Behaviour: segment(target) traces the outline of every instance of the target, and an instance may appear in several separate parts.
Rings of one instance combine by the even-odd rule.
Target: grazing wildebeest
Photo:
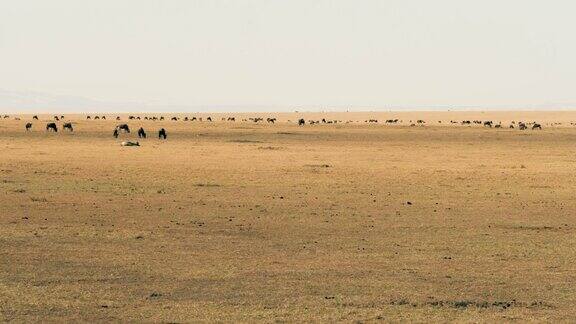
[[[146,138],[146,133],[142,127],[140,127],[138,131],[138,137],[141,138]]]
[[[117,116],[116,119],[117,121],[121,120],[120,116]]]
[[[54,116],[54,119],[57,121],[59,121],[59,117],[58,116]]]
[[[55,123],[48,123],[46,126],[46,131],[52,131],[56,132],[58,131],[57,126]]]
[[[127,133],[130,133],[130,130],[128,125],[126,124],[119,124],[121,125],[117,125],[116,128],[119,131],[123,131]]]
[[[140,146],[139,142],[123,141],[121,144],[121,146]]]
[[[532,127],[533,130],[537,129],[541,130],[542,128],[540,124],[536,123],[534,123]]]
[[[179,119],[176,117],[172,117],[171,119],[172,121],[176,121]]]
[[[94,120],[99,119],[101,118],[99,116],[95,116],[94,119]]]
[[[101,119],[106,120],[106,116],[102,116]]]
[[[89,116],[87,116],[86,119],[89,120],[92,118]]]
[[[195,121],[198,119],[196,117],[192,117],[191,121]]]
[[[267,122],[269,123],[273,123],[274,124],[276,120],[276,118],[267,118]]]
[[[73,128],[72,123],[64,123],[63,125],[63,129],[67,130],[65,129],[67,129],[72,132],[73,130]]]
[[[26,131],[29,131],[32,127],[32,123],[28,123],[25,125]]]
[[[305,121],[302,117],[300,120],[299,118],[298,125],[301,126],[305,125]]]
[[[501,128],[501,124],[497,124],[496,126],[495,124],[495,128]]]
[[[492,127],[493,123],[492,121],[484,121],[483,125],[486,127],[486,126],[488,127]]]
[[[426,122],[423,120],[417,120],[417,123],[419,124],[423,124]]]
[[[226,120],[231,121],[235,121],[235,117],[228,117],[228,119]]]
[[[34,115],[33,118],[34,120],[38,120],[38,116],[36,115]]]
[[[212,122],[212,118],[211,117],[207,117],[207,121]]]
[[[114,137],[117,138],[118,138],[119,135],[118,128],[115,128],[113,134]]]
[[[518,123],[518,127],[520,130],[524,130],[528,128],[527,127],[525,123],[521,122]]]
[[[511,129],[514,129],[514,125],[510,124],[512,125],[509,125],[510,130]]]
[[[159,139],[165,139],[167,138],[167,134],[165,129],[163,128],[159,130],[158,135]]]

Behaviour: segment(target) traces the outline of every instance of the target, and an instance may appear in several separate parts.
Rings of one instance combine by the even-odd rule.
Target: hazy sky
[[[84,97],[107,102],[131,101],[181,105],[269,105],[323,107],[338,106],[381,108],[396,106],[463,105],[528,105],[554,103],[576,103],[576,1],[570,0],[360,0],[323,1],[305,0],[157,0],[0,0],[0,90],[19,92],[35,91],[55,95]]]

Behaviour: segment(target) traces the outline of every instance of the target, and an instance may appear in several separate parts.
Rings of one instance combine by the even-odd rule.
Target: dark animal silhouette
[[[33,117],[34,120],[38,120],[38,116],[36,115],[34,116]]]
[[[57,126],[55,123],[48,123],[46,126],[46,131],[52,131],[56,132],[58,131]]]
[[[165,139],[167,138],[167,134],[165,129],[163,128],[159,130],[158,135],[159,139]]]
[[[212,122],[212,118],[211,117],[207,117],[207,121]]]
[[[534,130],[537,129],[541,130],[542,128],[542,126],[540,124],[536,123],[532,126],[533,131]]]
[[[113,134],[114,137],[117,138],[118,138],[119,135],[118,128],[115,128]]]
[[[486,121],[482,124],[486,127],[492,127],[493,123],[492,121]]]
[[[66,130],[66,129],[72,132],[73,131],[73,127],[71,123],[64,123],[63,125],[63,129]]]
[[[298,124],[300,126],[306,125],[305,124],[305,120],[303,119],[299,119]]]
[[[54,116],[54,119],[57,121],[59,121],[59,117],[58,116]]]
[[[26,131],[29,131],[32,127],[32,123],[28,123],[25,125]]]
[[[128,125],[126,124],[121,124],[116,127],[118,131],[124,131],[126,133],[130,133],[130,130]]]
[[[145,130],[141,127],[140,129],[139,127],[138,133],[138,137],[141,138],[146,138],[147,135],[146,134]]]

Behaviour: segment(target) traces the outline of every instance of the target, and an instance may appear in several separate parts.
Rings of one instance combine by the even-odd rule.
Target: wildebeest
[[[305,121],[302,117],[300,120],[299,118],[298,125],[301,126],[305,125]]]
[[[95,116],[94,119],[94,120],[99,119],[101,118],[99,116]]]
[[[542,128],[540,124],[536,123],[534,123],[534,125],[532,127],[533,130],[537,129],[541,130]]]
[[[521,122],[518,123],[518,127],[520,130],[524,130],[528,128],[527,127],[525,123]]]
[[[273,123],[271,124],[275,123],[276,119],[277,118],[267,118],[267,122],[269,123]]]
[[[86,116],[86,119],[89,120],[92,118],[90,116]]]
[[[119,135],[118,128],[115,128],[113,134],[114,137],[117,138],[118,138]]]
[[[72,123],[64,123],[63,125],[63,129],[67,130],[65,129],[68,129],[71,133],[73,130],[73,128]]]
[[[38,116],[36,115],[34,115],[33,118],[34,120],[38,120]]]
[[[121,120],[120,116],[117,116],[116,119],[117,121]]]
[[[121,146],[140,146],[139,142],[123,141],[121,144]]]
[[[121,125],[117,125],[116,128],[119,131],[123,131],[127,133],[130,133],[130,130],[128,125],[126,124],[119,124]]]
[[[32,127],[32,123],[28,123],[25,125],[26,131],[29,131]]]
[[[483,125],[486,127],[492,127],[493,123],[492,121],[484,121]]]
[[[165,129],[163,128],[159,130],[158,135],[159,139],[165,139],[167,138],[167,134]]]
[[[48,123],[46,126],[46,131],[52,131],[56,132],[58,131],[57,126],[55,123]]]
[[[142,127],[140,127],[138,131],[138,137],[141,138],[146,138],[146,133]]]
[[[207,117],[207,121],[212,122],[212,118],[211,117]]]
[[[60,120],[58,116],[54,116],[54,118],[57,122],[58,121]]]

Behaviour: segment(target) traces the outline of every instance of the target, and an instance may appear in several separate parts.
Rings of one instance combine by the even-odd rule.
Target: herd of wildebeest
[[[475,124],[491,128],[504,128],[501,122],[496,123],[490,120],[483,121],[481,120],[469,120],[457,121],[451,120],[450,124],[468,125],[470,126]],[[324,118],[320,120],[307,120],[301,118],[297,120],[297,124],[301,126],[307,125],[326,124],[352,123],[355,121],[328,120]],[[534,130],[542,128],[541,124],[535,122],[511,121],[507,127],[512,129],[516,128],[523,130],[530,128]],[[210,122],[214,121],[211,116],[204,119],[201,117],[171,117],[170,121]],[[130,133],[130,128],[127,123],[117,124],[112,133],[115,138],[119,137],[121,133]],[[143,116],[145,117],[129,115],[127,119],[132,120],[165,121],[165,116]],[[252,117],[254,118],[241,119],[241,121],[257,123],[264,122],[273,124],[278,120],[275,118]],[[54,121],[46,123],[46,131],[58,132],[58,125]],[[62,129],[71,132],[75,131],[72,122],[62,122]],[[420,119],[415,121],[409,120],[410,127],[426,125],[426,121]],[[404,120],[394,119],[388,119],[383,122],[386,124],[403,124]],[[167,132],[164,128],[158,129],[158,138],[163,139],[167,139]],[[102,115],[100,116],[86,116],[86,120],[106,120],[106,116]],[[146,138],[147,134],[143,127],[140,127],[137,133],[139,138]],[[231,122],[236,122],[236,117],[222,117],[220,121]],[[32,122],[25,123],[25,130],[30,131],[33,126]],[[62,115],[52,117],[56,121],[63,121],[66,117]],[[378,119],[368,119],[363,123],[379,123]],[[11,117],[8,115],[2,115],[3,120]],[[34,115],[31,120],[39,120],[38,116]],[[115,121],[122,121],[121,117],[117,116]],[[14,120],[20,120],[20,117],[15,117]],[[442,120],[437,122],[442,125]],[[561,123],[555,123],[555,125],[561,125]],[[571,123],[571,125],[576,125],[576,123]]]

